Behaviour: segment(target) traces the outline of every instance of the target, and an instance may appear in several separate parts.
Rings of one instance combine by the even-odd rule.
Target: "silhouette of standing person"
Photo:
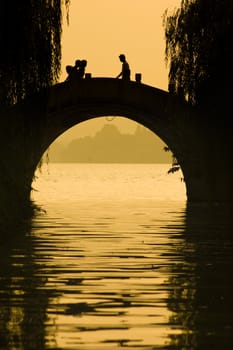
[[[130,68],[128,62],[127,63],[126,58],[124,54],[120,54],[119,57],[119,58],[122,63],[122,71],[118,74],[116,78],[122,77],[123,80],[130,80]]]

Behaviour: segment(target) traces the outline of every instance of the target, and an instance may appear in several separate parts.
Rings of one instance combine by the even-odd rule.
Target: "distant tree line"
[[[48,160],[51,162],[66,162],[89,163],[171,163],[171,154],[163,152],[165,145],[162,140],[145,127],[138,125],[134,134],[121,134],[116,126],[110,124],[108,125],[104,125],[102,129],[96,133],[94,137],[88,136],[72,140],[66,147],[59,142],[55,142],[50,148],[48,154]]]
[[[233,47],[232,43],[233,27],[233,0],[182,0],[179,8],[170,16],[166,10],[164,17],[164,21],[166,44],[166,60],[169,66],[169,84],[174,93],[178,94],[197,107],[218,114],[223,111],[222,116],[226,121],[229,113],[226,104],[230,102],[232,93],[233,73]]]

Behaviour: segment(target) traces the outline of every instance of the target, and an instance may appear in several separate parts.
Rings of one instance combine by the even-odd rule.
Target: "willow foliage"
[[[169,66],[169,83],[173,85],[176,93],[182,90],[182,95],[194,105],[211,105],[216,97],[222,96],[222,98],[226,97],[232,89],[233,67],[233,48],[232,44],[233,26],[233,0],[182,0],[180,8],[176,9],[172,15],[164,14],[164,21],[166,44],[166,59]]]
[[[17,103],[26,97],[52,84],[57,81],[60,70],[61,48],[61,40],[63,13],[64,7],[68,12],[68,7],[70,0],[10,0],[1,2],[0,17],[0,43],[1,47],[0,66],[0,105]]]

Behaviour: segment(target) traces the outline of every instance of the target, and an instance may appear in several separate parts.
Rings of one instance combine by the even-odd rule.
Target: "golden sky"
[[[87,72],[91,72],[93,76],[110,77],[115,77],[121,70],[121,64],[118,58],[120,53],[124,53],[126,56],[130,65],[133,80],[136,72],[142,73],[142,82],[167,90],[167,70],[165,65],[164,56],[165,45],[164,36],[164,29],[162,25],[162,16],[166,8],[173,10],[176,7],[180,5],[181,0],[71,0],[70,11],[70,22],[67,26],[65,19],[63,24],[62,47],[62,69],[61,82],[66,77],[65,66],[69,64],[73,65],[76,58],[84,58],[88,60]]]
[[[172,11],[181,4],[181,0],[71,0],[69,19],[69,26],[64,18],[62,38],[62,73],[60,79],[62,82],[66,77],[65,65],[73,65],[76,59],[87,59],[88,62],[86,72],[91,72],[93,77],[116,77],[121,70],[121,64],[118,57],[120,53],[124,53],[130,65],[133,80],[136,73],[141,73],[143,83],[167,90],[168,78],[168,70],[165,64],[165,57],[164,53],[165,49],[164,30],[162,23],[162,17],[164,12],[167,8]],[[86,123],[98,124],[100,121],[95,120]],[[79,127],[84,130],[86,126],[84,122]],[[132,124],[123,122],[127,132],[127,126]],[[120,125],[122,125],[122,119],[119,119]]]

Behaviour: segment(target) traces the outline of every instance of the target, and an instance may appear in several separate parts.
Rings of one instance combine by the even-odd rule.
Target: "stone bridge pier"
[[[89,78],[73,84],[66,82],[58,84],[19,105],[12,107],[1,112],[2,119],[0,157],[0,207],[2,220],[7,217],[22,216],[29,207],[32,181],[37,167],[44,153],[56,138],[75,125],[93,118],[104,116],[122,116],[135,121],[148,128],[163,140],[177,159],[183,172],[188,202],[226,203],[233,205],[233,171],[230,165],[232,157],[232,129],[216,122],[206,122],[207,118],[202,118],[185,102],[165,91],[137,82],[126,82],[113,78]]]

